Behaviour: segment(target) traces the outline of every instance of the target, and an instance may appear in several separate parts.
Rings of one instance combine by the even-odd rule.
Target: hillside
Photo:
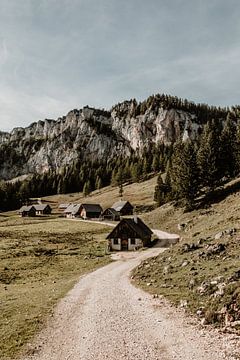
[[[218,198],[218,202],[210,204],[205,208],[186,213],[183,208],[176,208],[171,204],[165,204],[142,217],[150,226],[173,232],[178,232],[181,237],[180,243],[176,245],[157,257],[140,265],[133,273],[135,283],[154,294],[161,294],[165,296],[177,306],[183,307],[188,311],[197,315],[203,324],[216,324],[232,332],[239,332],[240,328],[240,261],[240,212],[239,208],[240,178],[228,184],[222,192],[222,199]]]
[[[90,196],[86,197],[83,196],[83,193],[63,194],[51,196],[44,197],[43,200],[49,202],[53,208],[57,208],[60,203],[68,203],[72,202],[79,203],[99,203],[104,208],[110,207],[115,202],[119,200],[119,191],[118,187],[108,186],[99,190],[93,191]],[[154,189],[156,185],[157,177],[156,175],[148,180],[139,183],[135,183],[123,186],[123,199],[129,201],[138,208],[140,207],[146,211],[147,209],[151,209],[156,206],[155,202],[153,200]]]

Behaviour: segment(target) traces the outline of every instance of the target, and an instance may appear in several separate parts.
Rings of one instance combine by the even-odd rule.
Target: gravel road
[[[213,329],[210,333],[195,323],[190,323],[182,311],[170,306],[164,299],[155,298],[130,284],[129,273],[142,259],[156,255],[164,249],[158,248],[152,248],[143,252],[123,253],[118,254],[118,260],[81,278],[77,284],[59,304],[56,309],[55,313],[44,331],[37,336],[34,344],[29,345],[28,354],[21,360],[91,360],[118,360],[122,359],[141,360],[190,360],[237,359],[231,355],[237,341],[233,336],[221,335]]]

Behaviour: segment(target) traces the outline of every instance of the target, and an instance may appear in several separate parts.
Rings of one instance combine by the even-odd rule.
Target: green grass
[[[80,275],[93,270],[110,262],[109,256],[105,254],[105,238],[108,228],[102,225],[52,218],[38,219],[40,218],[24,219],[15,216],[0,216],[0,339],[0,359],[13,358],[42,326],[58,300],[70,290]]]

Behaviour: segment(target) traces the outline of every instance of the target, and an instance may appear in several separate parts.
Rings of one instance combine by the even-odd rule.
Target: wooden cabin
[[[35,217],[36,215],[36,210],[34,206],[32,205],[28,206],[22,206],[18,212],[21,217]]]
[[[119,223],[111,232],[107,237],[108,242],[110,250],[124,251],[125,250],[136,250],[142,247],[150,246],[151,242],[151,237],[153,233],[149,227],[138,217],[134,216],[134,218],[128,219],[122,219]]]
[[[121,216],[128,215],[132,215],[133,213],[133,207],[130,203],[129,201],[118,201],[112,205],[112,208],[118,212]]]
[[[51,214],[52,210],[53,209],[49,206],[51,205],[45,204],[34,204],[33,206],[35,207],[36,211],[36,215],[46,215]]]
[[[64,213],[65,217],[69,218],[73,218],[81,216],[80,215],[80,210],[79,212],[81,205],[79,204],[70,204],[64,211]]]
[[[108,208],[106,209],[102,212],[101,217],[103,220],[118,221],[120,221],[120,214],[119,212],[112,208]]]
[[[101,215],[103,211],[102,207],[98,204],[81,204],[80,211],[80,217],[82,217],[84,219],[90,218],[88,219],[96,218],[100,218]]]

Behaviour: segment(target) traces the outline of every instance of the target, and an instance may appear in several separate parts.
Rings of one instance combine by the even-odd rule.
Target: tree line
[[[197,140],[193,142],[190,139],[184,142],[179,140],[174,144],[171,158],[164,178],[161,172],[158,177],[157,184],[155,189],[154,198],[159,206],[171,200],[183,200],[187,209],[193,209],[197,199],[203,195],[212,194],[215,189],[236,176],[240,173],[240,126],[237,122],[237,118],[232,113],[228,113],[225,123],[219,120],[210,120],[205,125],[201,134]]]

